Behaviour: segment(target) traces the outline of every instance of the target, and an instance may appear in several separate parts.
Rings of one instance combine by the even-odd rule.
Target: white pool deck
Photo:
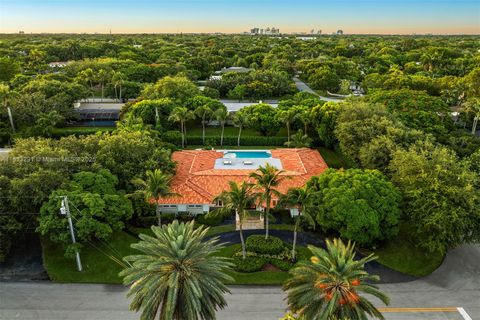
[[[265,166],[267,163],[275,167],[280,170],[284,168],[283,167],[280,159],[276,158],[240,158],[232,157],[232,153],[239,152],[265,152],[270,153],[270,150],[216,150],[216,151],[225,153],[223,154],[231,153],[226,157],[219,158],[215,160],[214,169],[229,170],[255,170],[261,166]]]

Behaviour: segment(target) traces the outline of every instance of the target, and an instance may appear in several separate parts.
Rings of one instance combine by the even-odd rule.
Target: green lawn
[[[425,276],[431,273],[439,267],[444,259],[444,255],[440,253],[429,253],[422,249],[418,248],[408,235],[408,225],[402,223],[399,234],[396,238],[389,241],[374,253],[379,257],[378,262],[390,268],[409,275],[416,276]]]
[[[113,234],[107,245],[97,242],[93,243],[94,246],[87,244],[81,250],[81,258],[84,271],[79,273],[76,268],[76,263],[74,259],[65,258],[62,246],[52,242],[47,239],[42,239],[43,260],[45,268],[49,276],[53,281],[65,283],[107,283],[120,284],[122,281],[118,274],[123,268],[115,259],[120,259],[125,256],[138,253],[129,246],[133,243],[138,242],[139,239],[125,232],[121,231]],[[231,275],[236,280],[235,284],[281,284],[289,275],[285,272],[257,272],[249,274],[238,273],[233,271]],[[211,227],[208,234],[211,236],[226,232],[235,231],[233,225],[223,225],[221,226]],[[238,250],[239,244],[226,247],[221,250],[217,255],[230,257]],[[294,226],[282,225],[272,225],[270,229],[291,230]],[[135,228],[136,232],[152,235],[150,228]]]
[[[89,244],[85,245],[80,254],[84,271],[78,273],[75,260],[65,258],[62,246],[51,242],[47,239],[42,239],[43,258],[44,266],[52,280],[57,282],[96,283],[122,283],[121,278],[117,275],[123,268],[110,257],[115,257],[121,259],[121,257],[135,253],[133,249],[130,248],[130,244],[139,240],[135,237],[121,231],[113,234],[108,241],[108,246],[100,243],[93,243],[98,249]]]

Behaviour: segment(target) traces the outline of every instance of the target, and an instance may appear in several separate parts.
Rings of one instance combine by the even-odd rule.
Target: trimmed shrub
[[[235,271],[240,272],[248,273],[253,272],[260,271],[264,265],[268,262],[268,260],[262,257],[249,256],[244,259],[242,259],[241,255],[239,258],[238,256],[233,258],[234,268]]]
[[[279,254],[283,251],[285,246],[282,240],[276,237],[271,236],[267,239],[262,235],[252,235],[247,238],[246,243],[246,247],[247,251],[249,251],[261,254],[268,254],[275,255]]]
[[[281,270],[284,271],[288,271],[293,268],[295,264],[291,262],[283,260],[277,259],[272,259],[274,258],[270,259],[269,263]]]
[[[241,138],[240,145],[245,146],[284,146],[285,142],[287,141],[287,137],[267,136],[242,136]],[[181,145],[181,133],[178,131],[166,131],[162,136],[162,140],[176,145],[178,146]],[[187,135],[187,141],[189,145],[203,145],[203,139],[201,135]],[[237,136],[224,136],[223,146],[237,146]],[[220,143],[220,136],[216,137],[208,136],[206,138],[206,144],[212,146],[218,146]]]

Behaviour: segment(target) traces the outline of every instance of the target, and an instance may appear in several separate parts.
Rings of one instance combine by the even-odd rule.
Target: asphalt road
[[[480,246],[467,245],[451,251],[440,268],[428,277],[410,282],[395,284],[382,284],[378,286],[392,298],[389,309],[384,310],[387,320],[456,320],[469,319],[457,311],[458,307],[462,307],[472,320],[480,319]],[[67,284],[57,284],[46,282],[9,282],[0,284],[0,320],[19,319],[43,319],[47,320],[68,319],[76,320],[85,319],[117,320],[126,319],[139,319],[138,315],[128,310],[128,301],[125,296],[126,292],[125,287],[114,285]],[[227,296],[228,307],[218,313],[218,319],[225,320],[261,320],[278,319],[285,312],[284,294],[280,287],[249,287],[237,286],[231,288],[232,294]],[[384,307],[377,301],[373,301],[377,306]]]

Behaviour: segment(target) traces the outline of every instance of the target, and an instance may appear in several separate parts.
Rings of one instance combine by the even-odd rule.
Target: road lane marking
[[[461,314],[464,319],[465,320],[472,320],[472,319],[464,309],[465,308],[459,307],[457,309],[460,314]]]
[[[388,313],[402,313],[409,312],[413,313],[418,312],[461,312],[458,308],[454,307],[443,307],[421,308],[397,308],[391,307],[389,308],[379,308],[377,309],[381,312]],[[473,320],[470,318],[465,318],[465,320]]]

